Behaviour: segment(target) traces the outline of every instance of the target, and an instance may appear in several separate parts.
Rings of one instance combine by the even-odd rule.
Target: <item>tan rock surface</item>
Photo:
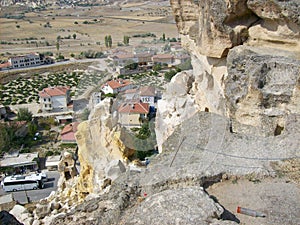
[[[86,194],[101,191],[101,187],[105,178],[105,168],[111,160],[119,160],[123,161],[127,157],[134,152],[126,148],[118,138],[117,128],[112,126],[112,118],[110,112],[112,102],[111,98],[107,98],[94,108],[94,112],[92,112],[88,120],[80,124],[76,136],[79,148],[78,153],[81,169],[78,184],[78,190],[80,198],[86,196]]]

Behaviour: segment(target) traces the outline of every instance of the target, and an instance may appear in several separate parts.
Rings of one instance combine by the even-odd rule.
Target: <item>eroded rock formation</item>
[[[177,96],[167,91],[162,102],[158,104],[158,111],[164,111],[159,121],[166,122],[170,125],[162,128],[158,123],[157,129],[158,137],[158,144],[160,151],[162,142],[175,130],[169,128],[180,123],[177,118],[172,120],[178,112],[183,111],[191,112],[189,116],[198,111],[214,112],[230,119],[232,124],[230,128],[232,132],[263,136],[276,136],[282,133],[293,115],[299,115],[300,111],[299,99],[300,59],[300,35],[299,12],[300,2],[295,0],[286,1],[251,0],[231,1],[220,0],[214,1],[195,1],[171,0],[171,2],[178,28],[182,38],[182,43],[189,51],[192,57],[193,73],[191,87],[185,97],[195,105],[174,106],[174,102]],[[176,83],[179,78],[175,77],[171,83]],[[183,120],[189,118],[184,116]]]
[[[125,162],[127,158],[134,152],[122,144],[118,137],[119,133],[116,126],[114,127],[111,115],[112,99],[107,98],[97,105],[91,114],[88,121],[81,123],[78,128],[78,132],[76,133],[76,137],[79,149],[78,153],[81,169],[78,184],[78,190],[80,198],[84,198],[87,194],[100,192],[105,178],[105,168],[112,160],[120,160]]]

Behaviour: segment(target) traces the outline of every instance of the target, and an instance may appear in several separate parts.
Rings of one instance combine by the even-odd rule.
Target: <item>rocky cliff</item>
[[[260,136],[276,136],[285,131],[286,125],[292,116],[300,114],[299,96],[300,40],[299,1],[281,1],[255,0],[227,1],[223,0],[211,1],[191,1],[171,0],[171,2],[178,28],[182,38],[182,43],[192,55],[193,73],[189,80],[193,81],[188,84],[189,90],[183,98],[181,93],[177,97],[188,99],[196,104],[179,105],[173,106],[177,100],[175,95],[171,96],[173,92],[166,93],[164,103],[159,104],[158,113],[163,116],[159,119],[164,125],[158,123],[157,132],[163,134],[158,139],[159,147],[161,151],[161,145],[172,132],[175,125],[179,123],[178,119],[170,120],[173,116],[180,117],[182,111],[187,112],[191,115],[197,111],[213,112],[231,119],[231,132]],[[179,74],[172,83],[178,83],[179,78]],[[181,82],[181,89],[186,86],[186,82]]]
[[[117,160],[126,161],[126,158],[133,154],[132,150],[128,148],[120,141],[119,136],[118,128],[113,126],[113,123],[111,115],[112,99],[107,98],[97,105],[91,113],[89,120],[84,122],[79,125],[76,137],[79,149],[78,153],[80,164],[80,174],[78,183],[77,183],[79,198],[84,198],[87,194],[100,192],[106,178],[112,179],[105,170],[109,165],[110,162]]]

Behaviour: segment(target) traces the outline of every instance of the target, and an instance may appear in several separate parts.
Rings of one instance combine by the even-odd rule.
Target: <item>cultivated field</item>
[[[154,3],[148,2],[146,3],[126,4],[119,6],[67,7],[69,8],[56,6],[45,10],[23,12],[18,9],[14,9],[14,14],[3,8],[0,12],[0,20],[1,28],[0,37],[1,49],[0,51],[2,59],[8,58],[11,54],[21,54],[31,52],[51,52],[55,54],[60,53],[69,58],[71,54],[77,55],[81,52],[90,50],[97,51],[103,51],[107,50],[105,46],[105,35],[111,35],[113,42],[113,47],[120,45],[123,41],[124,36],[130,36],[130,46],[153,41],[154,37],[142,38],[133,38],[132,35],[139,34],[151,33],[156,35],[156,39],[159,39],[165,32],[166,38],[178,38],[178,33],[170,7],[167,2],[163,3]],[[61,37],[58,50],[56,45],[58,35]]]

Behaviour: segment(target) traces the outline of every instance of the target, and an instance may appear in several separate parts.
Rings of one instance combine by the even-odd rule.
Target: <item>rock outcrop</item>
[[[181,107],[173,107],[177,97],[181,98],[181,94],[177,95],[167,89],[162,102],[158,104],[158,112],[164,112],[159,114],[157,130],[158,148],[162,150],[162,144],[173,131],[173,124],[179,124],[189,117],[182,117],[176,118],[170,115],[180,115],[182,111],[188,111],[190,116],[199,111],[213,112],[230,119],[232,132],[240,133],[257,136],[277,136],[286,130],[287,125],[295,115],[299,115],[300,111],[299,98],[300,46],[299,1],[270,1],[266,0],[232,1],[219,0],[215,1],[191,1],[171,0],[171,2],[178,28],[182,38],[182,44],[190,53],[192,58],[193,74],[189,79],[193,83],[189,83],[189,92],[185,94],[185,98],[194,103],[192,107],[188,104]],[[178,74],[171,82],[170,86],[176,84],[179,76],[186,76]]]
[[[87,194],[100,192],[105,178],[105,168],[112,160],[120,160],[126,163],[127,158],[135,152],[123,145],[119,138],[119,133],[116,126],[113,126],[113,121],[111,113],[112,99],[106,98],[96,106],[94,110],[91,114],[88,121],[81,123],[78,127],[78,132],[76,133],[76,137],[79,149],[78,151],[78,155],[81,167],[79,179],[77,185],[79,198],[84,198]]]

